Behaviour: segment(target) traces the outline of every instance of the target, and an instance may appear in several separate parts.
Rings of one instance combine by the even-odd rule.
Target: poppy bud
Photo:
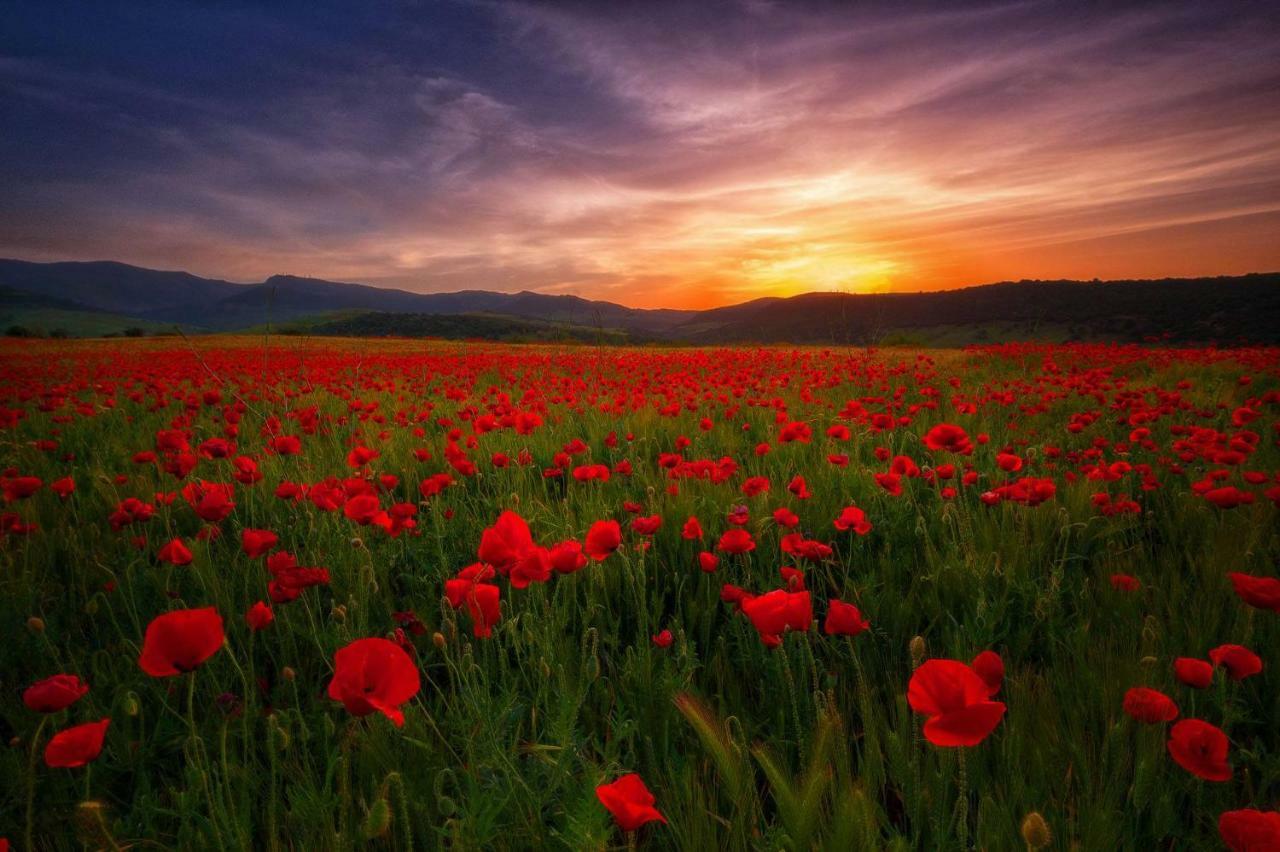
[[[544,679],[550,679],[551,675],[551,669],[545,659],[540,661],[541,672]]]
[[[130,692],[126,697],[124,703],[124,711],[127,716],[136,717],[140,711],[140,705],[137,696]]]
[[[334,620],[340,623],[345,622],[347,613],[345,605],[336,605],[333,609],[331,615]]]
[[[371,839],[383,836],[389,828],[391,820],[391,810],[385,798],[378,798],[366,815],[362,829],[365,839]]]
[[[452,815],[456,812],[456,804],[450,797],[444,796],[440,796],[437,800],[437,804],[441,815],[448,817]]]
[[[40,617],[32,616],[27,621],[27,628],[32,632],[37,634],[45,632],[45,623]]]
[[[363,549],[364,545],[363,541],[358,537],[354,537],[350,540],[350,544],[353,549]]]
[[[8,741],[8,745],[12,748],[17,748],[22,745],[22,741],[21,737],[15,735]]]
[[[94,800],[86,800],[77,805],[75,813],[75,822],[81,841],[87,845],[96,847],[107,846],[115,847],[116,844],[107,827],[106,812],[106,807],[104,803]]]
[[[1040,813],[1033,811],[1024,818],[1021,827],[1021,834],[1029,850],[1038,850],[1048,846],[1052,840],[1052,836],[1049,827]]]
[[[923,662],[926,652],[926,646],[925,641],[922,636],[917,635],[909,642],[909,652],[913,669],[919,667]]]
[[[518,494],[514,493],[510,495],[510,503],[513,505],[520,505],[520,498]]]
[[[1141,658],[1140,663],[1145,666],[1150,666],[1154,665],[1159,661],[1156,657],[1148,655]]]
[[[281,677],[285,680],[291,682],[296,678],[296,674],[295,670],[287,666],[281,670]]]
[[[92,598],[85,602],[83,610],[87,615],[92,615],[96,614],[99,608],[99,603],[97,598]]]
[[[433,643],[437,649],[444,650],[446,643],[445,635],[438,631],[433,634],[432,639]]]

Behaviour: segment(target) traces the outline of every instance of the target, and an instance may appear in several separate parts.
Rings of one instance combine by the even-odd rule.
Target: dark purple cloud
[[[284,271],[432,291],[472,287],[576,292],[636,304],[706,304],[814,289],[921,289],[1001,278],[1225,273],[1280,267],[1280,252],[1267,229],[1280,213],[1280,25],[1263,4],[807,4],[757,2],[700,4],[484,3],[237,5],[20,6],[0,36],[0,218],[0,254],[37,259],[110,258],[249,281]]]

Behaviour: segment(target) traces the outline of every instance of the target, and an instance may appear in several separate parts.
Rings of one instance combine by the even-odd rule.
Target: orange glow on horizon
[[[473,289],[574,295],[637,307],[704,308],[809,292],[881,293],[939,290],[1004,280],[1191,277],[1280,270],[1280,118],[1277,18],[1261,4],[1105,4],[1071,13],[1051,3],[815,4],[750,0],[727,4],[560,4],[496,0],[479,4],[407,4],[394,14],[368,10],[378,27],[346,27],[293,55],[314,21],[262,26],[251,15],[206,13],[225,27],[229,44],[255,46],[192,77],[186,40],[159,42],[144,56],[128,40],[54,39],[48,56],[4,56],[0,69],[12,132],[4,147],[5,200],[0,205],[0,256],[37,260],[111,260],[248,283],[283,273],[430,293]],[[331,62],[333,47],[347,37],[354,66]],[[42,45],[60,24],[28,31],[23,41]]]

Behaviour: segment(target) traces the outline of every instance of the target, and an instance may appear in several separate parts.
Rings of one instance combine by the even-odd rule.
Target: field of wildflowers
[[[944,351],[795,348],[641,349],[287,339],[0,343],[0,734],[0,833],[14,849],[1029,849],[1280,849],[1280,578],[1280,351],[1026,344]]]

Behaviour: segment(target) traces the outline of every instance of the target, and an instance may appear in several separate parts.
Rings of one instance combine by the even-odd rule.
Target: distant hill
[[[0,286],[74,302],[87,309],[162,321],[178,320],[196,326],[204,326],[197,321],[203,311],[241,290],[243,286],[220,280],[202,278],[183,272],[157,271],[109,261],[85,262],[35,263],[0,259]]]
[[[60,318],[69,334],[105,334],[126,327],[202,332],[272,327],[297,333],[603,341],[665,341],[673,343],[787,342],[861,345],[898,342],[948,346],[1009,339],[1087,340],[1280,343],[1280,273],[1210,278],[1112,281],[1017,281],[940,292],[872,294],[812,293],[789,298],[767,298],[707,311],[646,310],[572,296],[474,290],[431,294],[283,275],[252,285],[106,262],[44,264],[0,259],[0,294],[9,293],[11,323],[37,315],[46,334]]]
[[[72,337],[96,337],[118,335],[129,333],[156,333],[164,330],[164,326],[136,318],[93,309],[70,300],[0,286],[0,334]]]
[[[276,333],[288,335],[429,338],[456,339],[478,339],[513,342],[568,342],[616,344],[639,341],[638,336],[618,329],[597,329],[508,316],[477,314],[438,314],[359,312],[344,311],[335,314],[310,317],[277,327]]]
[[[1054,336],[1066,339],[1110,339],[1134,342],[1157,336],[1180,342],[1204,341],[1233,342],[1239,340],[1280,343],[1280,272],[1233,277],[1095,282],[1065,281],[1032,281],[1006,282],[931,293],[853,294],[812,293],[785,299],[769,299],[706,311],[668,331],[669,336],[707,342],[778,341],[853,344],[875,343],[910,330],[933,335],[946,328],[987,326],[992,323],[1014,324],[1036,338],[1038,328],[1053,329]]]
[[[634,309],[608,302],[524,292],[511,294],[479,290],[432,294],[282,275],[272,277],[259,284],[237,284],[214,279],[204,279],[182,272],[155,271],[112,262],[42,264],[16,260],[0,260],[0,286],[74,301],[90,309],[130,315],[145,320],[179,325],[190,330],[233,330],[269,322],[279,323],[319,313],[347,310],[431,314],[490,313],[592,328],[618,328],[649,334],[694,316],[692,311]]]

